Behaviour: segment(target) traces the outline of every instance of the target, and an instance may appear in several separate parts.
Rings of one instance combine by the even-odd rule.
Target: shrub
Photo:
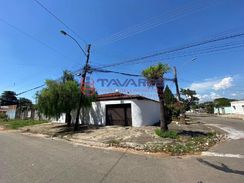
[[[0,113],[0,119],[4,121],[6,121],[8,118],[8,116],[4,113]]]
[[[160,137],[165,138],[169,138],[174,139],[178,138],[178,135],[176,131],[163,131],[160,129],[155,129],[156,136],[157,135]]]
[[[106,142],[106,143],[110,145],[111,146],[119,146],[120,144],[120,140],[112,139]]]

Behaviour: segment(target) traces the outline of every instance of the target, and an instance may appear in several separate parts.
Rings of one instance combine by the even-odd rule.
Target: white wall
[[[16,109],[8,109],[6,113],[6,115],[7,115],[9,119],[15,119],[16,113]]]
[[[156,123],[157,122],[159,122],[160,118],[160,106],[158,102],[156,102],[149,100],[136,100],[135,103],[137,105],[138,109],[134,114],[138,115],[134,118],[136,118],[134,121],[133,126],[139,127],[141,126],[152,125]],[[132,114],[133,116],[133,113]]]
[[[220,113],[218,114],[232,114],[233,112],[233,107],[231,106],[227,106],[229,107],[220,107],[218,108],[214,107],[214,113],[216,114]]]
[[[106,125],[106,105],[115,104],[131,104],[132,122],[132,126],[138,127],[147,125],[151,125],[159,121],[160,117],[160,108],[159,103],[148,100],[142,100],[133,99],[129,100],[117,100],[103,101],[93,102],[92,104],[92,108],[88,109],[85,109],[84,113],[85,113],[84,121],[86,122],[90,122],[90,124],[102,125]],[[76,115],[76,111],[72,111],[72,121],[74,124]],[[80,123],[81,123],[82,112],[81,110]]]
[[[244,116],[244,101],[233,101],[232,103],[231,101],[231,106],[233,110],[233,114],[243,114]]]

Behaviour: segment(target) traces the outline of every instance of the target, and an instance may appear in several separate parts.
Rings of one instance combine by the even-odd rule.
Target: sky
[[[60,30],[65,30],[78,41],[83,48],[87,49],[87,44],[91,44],[91,53],[90,62],[93,67],[101,67],[113,63],[123,62],[134,58],[138,58],[165,50],[169,50],[193,43],[241,33],[244,33],[243,21],[244,17],[244,0],[174,0],[125,0],[121,1],[107,0],[38,0],[42,4],[70,28],[69,29],[48,13],[34,0],[0,0],[0,79],[0,92],[11,90],[19,93],[35,87],[44,84],[46,79],[56,79],[60,77],[65,69],[75,71],[84,66],[85,57],[75,42],[68,37],[60,34]],[[129,63],[105,68],[109,70],[137,74],[141,74],[142,70],[157,63],[166,63],[177,68],[179,83],[180,88],[189,88],[196,91],[201,102],[221,97],[244,99],[244,74],[243,70],[244,64],[244,35],[235,38],[218,41],[184,50],[161,55],[143,60],[139,63]],[[105,93],[117,91],[127,93],[140,94],[150,98],[156,98],[155,88],[150,88],[143,85],[143,78],[124,76],[116,74],[94,72],[88,75],[88,79],[94,83],[98,93]],[[35,102],[35,93],[38,89],[18,96],[28,98]],[[167,80],[166,84],[175,92],[174,83]],[[173,78],[172,71],[164,77]]]

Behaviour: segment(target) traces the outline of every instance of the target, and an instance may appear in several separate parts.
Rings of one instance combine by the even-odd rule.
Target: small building
[[[219,108],[215,107],[214,108],[214,114],[224,114],[222,115],[227,114],[232,114],[233,112],[233,108],[230,106],[226,106],[228,107],[217,107]]]
[[[16,111],[17,105],[10,105],[6,106],[0,106],[0,113],[3,113],[7,115],[8,119],[15,119],[16,113]]]
[[[244,115],[244,100],[239,100],[241,101],[235,101],[231,102],[231,107],[233,112],[231,113],[236,114]]]
[[[111,93],[99,95],[98,94],[97,101],[92,103],[92,107],[84,111],[85,115],[84,116],[84,121],[91,123],[89,124],[104,125],[113,125],[132,126],[137,127],[156,124],[155,123],[159,122],[160,118],[160,105],[158,101],[151,99],[138,95],[132,95],[115,92],[116,93]],[[73,120],[76,118],[72,118],[72,122]]]

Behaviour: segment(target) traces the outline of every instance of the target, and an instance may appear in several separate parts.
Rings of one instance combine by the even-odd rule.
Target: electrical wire
[[[142,60],[143,60],[159,56],[171,53],[178,52],[182,50],[183,50],[199,46],[205,45],[207,44],[216,42],[226,40],[235,38],[239,37],[244,36],[244,33],[240,33],[236,34],[232,34],[227,36],[224,36],[216,38],[204,40],[203,41],[195,42],[189,44],[183,45],[179,47],[174,48],[165,50],[158,52],[154,53],[144,56],[136,58],[123,61],[111,64],[106,65],[101,67],[97,67],[98,69],[103,68],[105,68],[117,66],[121,65],[128,64]]]
[[[56,53],[58,55],[69,59],[69,60],[73,58],[71,58],[65,55],[61,52],[51,46],[45,42],[40,39],[37,38],[29,33],[28,33],[25,31],[10,23],[6,20],[2,18],[0,18],[0,21],[11,28],[23,35],[44,46]]]
[[[95,41],[95,46],[110,44],[127,38],[132,36],[146,31],[155,28],[159,26],[173,21],[200,10],[210,5],[210,3],[214,3],[211,1],[206,3],[206,1],[200,2],[202,1],[193,1],[195,2],[191,2],[191,4],[187,4],[181,7],[178,7],[170,11],[167,11],[160,15],[149,19],[140,24],[137,24],[133,26],[129,27],[110,36],[106,38],[101,39],[97,41]],[[198,6],[199,2],[201,3],[200,6],[199,4]]]
[[[72,29],[62,20],[51,11],[39,1],[37,0],[32,0],[34,1],[43,9],[54,18],[66,28],[74,34],[82,41],[83,41],[84,44],[87,45],[87,43],[83,38],[82,40],[81,36]]]
[[[17,94],[16,95],[16,96],[21,95],[28,92],[35,90],[36,90],[45,86],[46,86],[46,84],[42,84],[42,85],[37,86],[30,89],[24,91]],[[78,69],[78,70],[71,72],[70,73],[74,75],[75,75],[79,74],[82,70],[83,69]],[[55,81],[58,81],[56,82],[61,81],[62,77],[57,78]]]

